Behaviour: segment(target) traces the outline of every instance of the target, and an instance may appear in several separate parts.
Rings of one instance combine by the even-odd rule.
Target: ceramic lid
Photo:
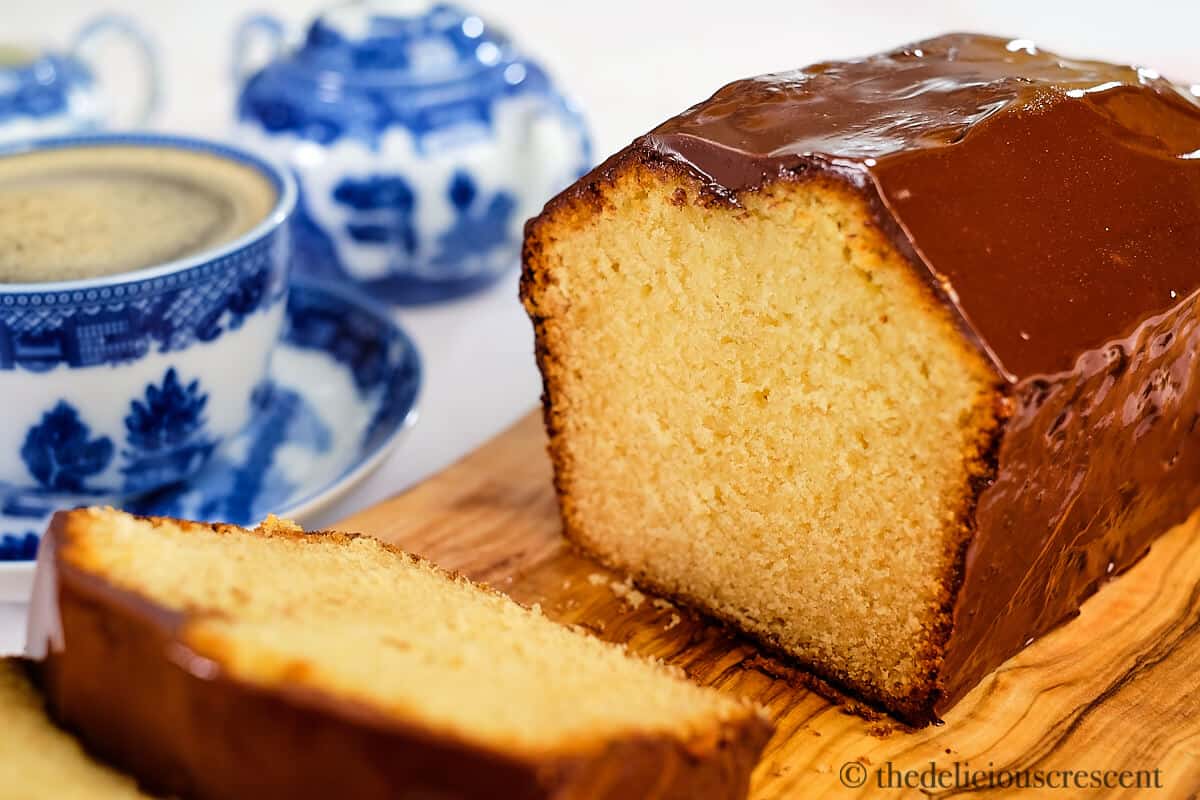
[[[319,70],[341,73],[348,78],[385,81],[391,83],[429,84],[469,79],[515,61],[516,56],[507,37],[477,16],[454,5],[423,0],[364,0],[334,7],[320,14],[309,26],[304,44],[296,53],[297,60]]]
[[[421,139],[453,129],[461,134],[466,125],[489,130],[496,101],[517,96],[536,97],[569,118],[572,113],[540,67],[517,50],[503,34],[476,15],[450,3],[421,0],[364,0],[334,7],[320,14],[310,25],[302,45],[272,61],[248,78],[238,98],[238,118],[256,120],[269,134],[287,133],[325,145],[348,135],[376,147],[385,131],[401,126]]]

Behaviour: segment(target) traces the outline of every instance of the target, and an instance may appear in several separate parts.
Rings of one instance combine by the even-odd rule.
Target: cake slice
[[[188,798],[342,797],[353,798],[741,798],[770,728],[753,706],[687,682],[663,666],[632,657],[622,649],[545,619],[540,613],[368,537],[337,533],[308,534],[273,519],[258,530],[133,516],[106,508],[56,514],[40,549],[29,638],[31,656],[42,658],[47,698],[57,719],[78,732],[91,749],[126,769],[156,791]]]
[[[945,711],[1002,661],[1065,619],[1105,580],[1134,564],[1158,534],[1183,520],[1200,500],[1200,382],[1197,367],[1200,222],[1200,104],[1151,70],[1066,59],[1023,41],[955,33],[871,57],[735,82],[637,140],[550,202],[526,228],[522,296],[535,328],[551,454],[567,536],[600,559],[761,639],[830,680],[914,723],[927,723]]]
[[[133,779],[93,760],[71,734],[55,725],[47,713],[43,698],[31,680],[27,664],[17,659],[0,658],[0,800],[144,800],[149,797],[140,791]]]

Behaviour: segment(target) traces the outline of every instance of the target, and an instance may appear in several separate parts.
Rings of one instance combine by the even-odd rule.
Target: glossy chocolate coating
[[[1200,340],[1200,299],[1194,296],[1177,308],[1149,319],[1127,338],[1081,356],[1074,370],[1053,377],[1025,380],[1015,389],[1013,414],[1003,431],[995,477],[979,497],[975,515],[976,534],[968,546],[951,636],[946,646],[936,711],[948,709],[985,675],[1033,639],[1076,614],[1081,603],[1105,582],[1131,566],[1145,554],[1155,537],[1185,520],[1200,503]]]
[[[1151,71],[1091,62],[1068,61],[1024,43],[956,33],[862,60],[821,64],[799,71],[736,82],[648,134],[640,145],[689,164],[730,197],[788,172],[827,168],[874,188],[927,269],[952,289],[957,307],[1008,378],[1070,370],[1081,353],[1131,332],[1144,318],[1171,308],[1200,285],[1200,104]]]
[[[638,140],[624,154],[682,165],[726,203],[771,181],[832,174],[863,192],[876,212],[879,226],[959,317],[968,336],[991,360],[999,377],[1001,405],[1010,412],[998,440],[993,473],[977,492],[972,535],[960,564],[951,630],[928,713],[911,720],[921,723],[946,710],[991,670],[1040,635],[1072,616],[1101,583],[1137,562],[1158,534],[1184,520],[1200,500],[1200,391],[1197,291],[1200,287],[1200,103],[1150,70],[1060,58],[1024,42],[956,33],[869,58],[736,82]]]
[[[736,800],[746,796],[751,771],[770,734],[770,726],[755,714],[687,742],[664,735],[636,734],[543,755],[499,751],[400,720],[369,706],[300,687],[256,685],[229,675],[221,664],[194,651],[186,641],[187,614],[168,610],[76,567],[63,552],[71,537],[71,513],[57,513],[40,546],[27,645],[54,718],[77,733],[91,751],[133,774],[147,790],[185,800],[347,799],[362,800],[508,798],[515,800],[622,800],[629,797],[675,800],[709,797]]]

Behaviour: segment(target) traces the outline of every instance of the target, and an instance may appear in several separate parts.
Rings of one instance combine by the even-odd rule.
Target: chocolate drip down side
[[[996,480],[980,495],[976,511],[976,533],[967,550],[963,578],[941,672],[944,693],[936,705],[939,713],[949,708],[990,671],[1038,637],[1077,614],[1080,605],[1106,581],[1128,569],[1144,555],[1158,535],[1184,521],[1200,503],[1200,369],[1200,296],[1197,292],[1177,308],[1146,321],[1133,336],[1085,354],[1070,373],[1024,380],[1015,389],[1016,407],[1002,439]]]

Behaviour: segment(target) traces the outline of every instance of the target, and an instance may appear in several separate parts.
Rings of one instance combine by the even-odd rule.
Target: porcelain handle
[[[286,36],[285,25],[278,19],[266,14],[257,14],[245,19],[239,26],[235,34],[233,53],[232,76],[235,84],[240,85],[254,72],[267,62],[279,56],[283,49]],[[258,60],[255,64],[250,64],[250,54],[257,41],[265,41],[268,49],[266,58]]]
[[[82,61],[92,64],[96,61],[92,56],[100,40],[113,36],[125,41],[139,58],[142,88],[141,98],[128,122],[128,127],[144,126],[158,109],[161,97],[161,76],[156,50],[150,38],[129,18],[116,15],[104,15],[94,19],[79,30],[71,49],[73,54]]]

